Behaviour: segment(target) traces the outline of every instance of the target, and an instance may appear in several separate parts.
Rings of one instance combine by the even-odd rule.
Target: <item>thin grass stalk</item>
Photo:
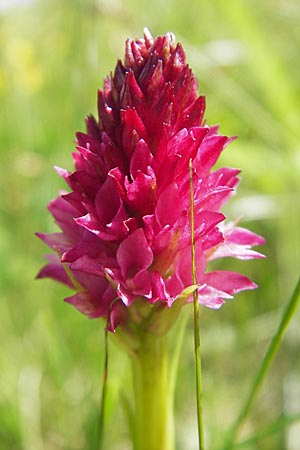
[[[198,298],[198,292],[196,288],[193,293],[194,317],[194,346],[195,356],[196,378],[197,406],[197,416],[198,432],[199,450],[204,450],[204,430],[203,417],[202,394],[202,385],[201,362],[201,353],[200,330],[200,316]],[[192,269],[192,279],[193,285],[197,285],[196,267],[195,260],[195,236],[194,213],[194,200],[193,175],[192,158],[189,162],[190,197],[190,211],[191,233],[191,247]]]
[[[284,311],[278,328],[271,341],[261,365],[254,380],[245,403],[242,408],[233,426],[228,438],[225,443],[223,450],[230,450],[233,448],[236,437],[240,429],[248,415],[253,403],[257,396],[267,375],[271,365],[278,351],[284,335],[291,320],[296,312],[300,295],[300,276],[293,293]]]

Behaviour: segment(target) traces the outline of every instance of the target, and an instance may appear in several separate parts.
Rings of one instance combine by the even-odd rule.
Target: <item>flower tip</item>
[[[34,278],[36,280],[44,278],[41,273],[42,271],[42,269],[41,269]]]
[[[105,331],[108,332],[115,333],[116,331],[116,329],[111,322],[112,321],[108,321],[106,327],[105,326]]]
[[[146,42],[152,45],[154,41],[153,37],[150,31],[146,26],[143,31],[144,31],[144,38]]]
[[[170,44],[171,44],[175,45],[176,43],[176,37],[174,33],[172,32],[167,32],[167,34],[166,34],[168,38]]]
[[[259,235],[257,235],[257,241],[256,245],[265,245],[266,243],[266,239],[263,237]],[[266,257],[265,254],[264,257]]]
[[[257,284],[258,283],[252,282],[250,286],[249,284],[248,290],[253,290],[258,288],[260,286]]]
[[[66,180],[69,175],[69,172],[67,170],[60,167],[56,165],[53,166],[53,167],[57,174],[62,177],[62,178]]]
[[[237,139],[238,139],[238,135],[233,135],[235,136],[231,136],[229,139],[229,142],[227,143],[229,143]]]

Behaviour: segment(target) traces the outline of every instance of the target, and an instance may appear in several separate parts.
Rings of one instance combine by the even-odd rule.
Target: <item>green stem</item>
[[[105,331],[105,336],[104,340],[105,344],[104,355],[105,359],[104,362],[103,377],[102,388],[102,392],[100,404],[99,425],[97,441],[96,449],[98,450],[102,450],[103,445],[104,425],[105,412],[107,395],[107,388],[108,366],[108,333],[106,329]]]
[[[185,308],[181,314],[179,327],[176,330],[176,338],[172,343],[173,351],[170,362],[170,375],[169,379],[170,383],[170,389],[171,395],[174,395],[177,378],[178,366],[183,342],[187,324],[190,316],[190,308]],[[189,306],[191,305],[186,305]]]
[[[132,359],[133,384],[134,388],[135,406],[135,425],[134,450],[174,450],[173,394],[170,389],[166,337],[157,335],[144,331],[140,336],[140,346],[135,358]]]
[[[236,421],[233,426],[229,436],[222,450],[231,450],[235,441],[238,432],[245,420],[261,387],[271,365],[276,355],[281,343],[283,337],[292,318],[296,311],[300,294],[300,276],[292,296],[289,301],[283,313],[281,321],[275,334],[272,339],[260,368],[254,380],[248,396],[244,405]]]
[[[198,440],[199,442],[199,450],[204,450],[204,429],[203,418],[202,395],[201,355],[200,336],[200,315],[197,288],[193,293],[194,315],[194,345],[195,355],[196,377],[197,405]],[[193,181],[192,158],[189,161],[190,187],[190,210],[191,232],[192,279],[193,285],[197,285],[195,254],[195,236],[194,213],[194,196]]]

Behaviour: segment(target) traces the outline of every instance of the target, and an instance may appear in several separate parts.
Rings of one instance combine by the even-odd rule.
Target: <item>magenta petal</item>
[[[152,297],[151,301],[153,302],[160,301],[164,301],[168,303],[170,300],[170,296],[166,288],[166,286],[165,282],[163,278],[157,271],[153,271],[152,274]]]
[[[90,214],[85,215],[87,216],[80,217],[76,220],[76,224],[77,224],[85,228],[89,231],[94,234],[101,239],[105,241],[111,241],[118,240],[125,237],[128,233],[129,229],[125,222],[127,221],[111,223],[105,227],[101,227],[97,218]]]
[[[48,208],[51,213],[55,219],[55,220],[58,225],[62,230],[64,232],[72,239],[77,240],[79,236],[80,232],[74,221],[74,217],[80,216],[80,212],[60,196],[50,202]]]
[[[86,255],[83,255],[83,256],[79,258],[70,265],[70,268],[73,270],[89,273],[94,275],[98,275],[103,276],[103,271],[102,267],[103,261],[101,258],[101,263],[100,265],[100,260],[96,260]]]
[[[170,297],[169,302],[169,303],[173,301],[177,296],[179,296],[186,286],[176,272],[173,275],[166,280],[165,285]]]
[[[249,230],[239,227],[234,227],[227,236],[227,240],[228,242],[232,242],[241,245],[246,245],[250,246],[261,245],[265,244],[265,240],[264,238]]]
[[[126,75],[122,93],[120,107],[125,110],[127,106],[135,107],[140,114],[146,106],[145,98],[143,92],[139,86],[132,70],[129,70]]]
[[[200,207],[204,209],[213,210],[218,211],[233,193],[239,181],[238,175],[241,170],[228,168],[223,168],[211,173],[198,183],[195,194],[195,207]]]
[[[83,215],[85,215],[86,212],[88,207],[91,203],[85,196],[84,198],[81,192],[81,194],[77,192],[71,192],[67,194],[64,194],[61,196],[63,200],[70,204],[72,206],[78,209],[78,210],[77,214],[73,216],[74,218]]]
[[[125,178],[125,187],[127,191],[127,202],[131,208],[140,211],[141,215],[146,215],[152,213],[154,208],[156,197],[156,182],[154,176],[149,176],[142,172],[138,172],[136,177],[131,184]]]
[[[123,131],[122,142],[125,153],[130,159],[136,147],[137,142],[141,139],[148,141],[147,135],[147,131],[143,122],[134,108],[127,107],[126,110],[121,110],[121,114],[123,126]]]
[[[108,177],[104,184],[99,190],[96,196],[95,201],[96,210],[99,221],[99,224],[103,227],[108,224],[115,220],[118,215],[118,221],[124,220],[128,217],[125,212],[122,206],[120,195],[118,191],[115,183],[112,178]]]
[[[161,193],[158,199],[155,213],[158,223],[163,227],[166,225],[173,225],[180,215],[182,211],[185,199],[181,198],[177,185],[174,183],[172,183]]]
[[[195,235],[198,236],[207,234],[208,232],[221,222],[224,221],[225,217],[222,213],[209,211],[202,211],[198,214],[196,214],[195,219],[195,228],[196,230]]]
[[[101,136],[100,129],[96,120],[93,115],[89,115],[88,117],[87,115],[86,122],[88,135],[90,135],[96,142],[100,140]]]
[[[93,301],[88,292],[79,292],[70,297],[65,298],[66,302],[71,304],[82,313],[88,316],[90,316],[95,312],[97,308]]]
[[[74,271],[74,275],[79,283],[83,286],[85,290],[70,298],[65,300],[80,308],[80,311],[86,314],[91,318],[95,317],[106,316],[109,308],[116,295],[115,291],[104,277],[91,275],[82,272]]]
[[[205,96],[199,96],[185,111],[185,116],[181,123],[181,126],[188,127],[186,126],[190,127],[202,123],[203,116],[205,111]]]
[[[156,178],[157,178],[157,183],[159,187],[159,192],[161,192],[167,187],[174,182],[174,175],[176,172],[177,167],[181,158],[181,156],[177,154],[174,155],[168,156],[167,156],[158,167]]]
[[[130,166],[130,172],[132,177],[134,178],[138,175],[136,174],[141,171],[141,172],[146,173],[147,168],[149,165],[150,167],[153,160],[153,156],[150,151],[149,147],[145,141],[141,139],[137,144],[134,152],[131,159]]]
[[[117,260],[120,266],[122,275],[124,279],[131,278],[138,273],[147,269],[151,264],[153,260],[153,254],[151,249],[148,244],[143,230],[139,228],[124,240],[123,240],[118,249],[117,254]]]
[[[174,233],[174,230],[168,225],[166,225],[160,232],[156,233],[155,238],[155,239],[152,243],[152,249],[156,257],[159,255],[159,259],[163,260],[167,258],[167,254],[165,252],[166,250],[171,251],[173,255],[175,253],[172,251],[174,246],[177,248],[178,238]],[[173,236],[174,241],[172,244],[171,240]],[[164,252],[163,254],[162,256],[162,252]]]
[[[262,254],[253,250],[251,250],[250,246],[245,245],[241,245],[225,241],[218,246],[216,248],[211,254],[208,259],[211,260],[219,258],[228,257],[234,257],[241,260],[247,260],[255,258],[262,258],[266,257]]]
[[[107,260],[108,258],[111,264],[114,259],[113,254],[109,246],[104,242],[97,238],[94,234],[87,231],[83,229],[82,239],[78,242],[69,250],[62,255],[62,262],[73,262],[77,259],[85,255],[93,259],[101,258],[101,260],[107,264]]]
[[[136,299],[137,295],[130,290],[125,287],[121,285],[118,285],[116,291],[117,289],[117,294],[118,296],[126,307],[129,307]]]
[[[68,184],[68,178],[71,173],[72,172],[67,171],[67,170],[55,165],[54,168],[55,170],[58,174],[60,176],[64,179],[65,179]]]
[[[66,251],[72,247],[72,242],[69,237],[62,233],[54,233],[48,234],[40,233],[36,233],[37,236],[51,248],[55,251],[56,251],[61,255]]]
[[[177,277],[179,278],[183,285],[185,287],[189,286],[193,284],[192,278],[191,263],[191,250],[190,246],[186,247],[180,252],[180,256],[177,263],[175,272]],[[202,248],[202,244],[201,240],[195,241],[196,270],[197,280],[201,280],[206,267],[206,259]],[[179,294],[183,289],[177,293]]]
[[[143,226],[146,239],[150,246],[152,247],[153,240],[155,233],[155,229],[157,225],[154,215],[153,214],[151,215],[145,215],[143,218]]]
[[[60,282],[74,289],[73,283],[72,283],[60,261],[57,255],[53,254],[51,255],[47,255],[46,258],[48,259],[49,263],[41,269],[37,276],[38,279],[45,278],[51,278],[56,281]]]
[[[118,302],[113,303],[111,309],[109,310],[109,314],[107,328],[106,328],[108,331],[115,332],[116,328],[121,323],[127,322],[126,321],[128,315],[128,311],[126,307],[122,301],[118,301]]]
[[[201,145],[200,150],[200,155],[199,153],[201,164],[201,170],[207,171],[213,167],[226,144],[233,140],[225,136],[217,135],[212,136],[207,136]]]
[[[232,188],[237,186],[236,185],[238,184],[239,180],[238,176],[241,172],[240,169],[226,167],[217,170],[209,174],[208,179],[209,179],[209,183],[214,185],[217,186],[227,186]]]
[[[150,276],[149,272],[143,270],[139,272],[132,278],[127,278],[126,283],[126,287],[136,296],[143,296],[147,298],[151,299],[152,295],[151,277]]]
[[[213,228],[203,237],[202,242],[203,251],[208,251],[212,248],[217,246],[224,242],[224,238],[222,232],[217,228]]]
[[[224,298],[225,299],[230,299],[233,297],[232,296],[225,292],[221,290],[219,290],[211,286],[209,286],[205,284],[205,285],[200,286],[198,290],[198,297],[199,303],[211,309],[219,309],[225,302]]]
[[[204,280],[208,285],[212,286],[217,289],[221,290],[228,293],[228,294],[233,295],[244,290],[249,290],[257,288],[257,285],[250,280],[246,277],[238,273],[229,271],[215,271],[205,274]]]

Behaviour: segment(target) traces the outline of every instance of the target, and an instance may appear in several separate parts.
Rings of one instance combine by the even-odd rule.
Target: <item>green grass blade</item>
[[[200,316],[198,298],[198,292],[196,288],[193,293],[194,317],[194,339],[196,374],[197,405],[198,438],[199,440],[199,450],[204,450],[204,430],[203,419],[202,396],[202,387],[201,364],[200,328]],[[190,209],[191,231],[192,268],[192,277],[193,285],[197,284],[195,256],[195,240],[194,217],[194,200],[193,177],[192,158],[189,161],[190,193]]]
[[[300,412],[289,416],[281,415],[278,419],[268,426],[254,435],[247,438],[233,445],[233,449],[238,449],[246,447],[250,445],[250,444],[254,444],[261,440],[270,436],[293,424],[294,423],[300,421]]]
[[[238,432],[247,417],[255,399],[257,397],[258,393],[261,388],[270,367],[278,351],[284,335],[290,322],[296,311],[300,294],[300,276],[299,278],[294,291],[284,311],[278,328],[272,339],[265,356],[255,378],[247,398],[236,421],[233,426],[227,440],[225,441],[224,450],[231,450],[235,441]]]

